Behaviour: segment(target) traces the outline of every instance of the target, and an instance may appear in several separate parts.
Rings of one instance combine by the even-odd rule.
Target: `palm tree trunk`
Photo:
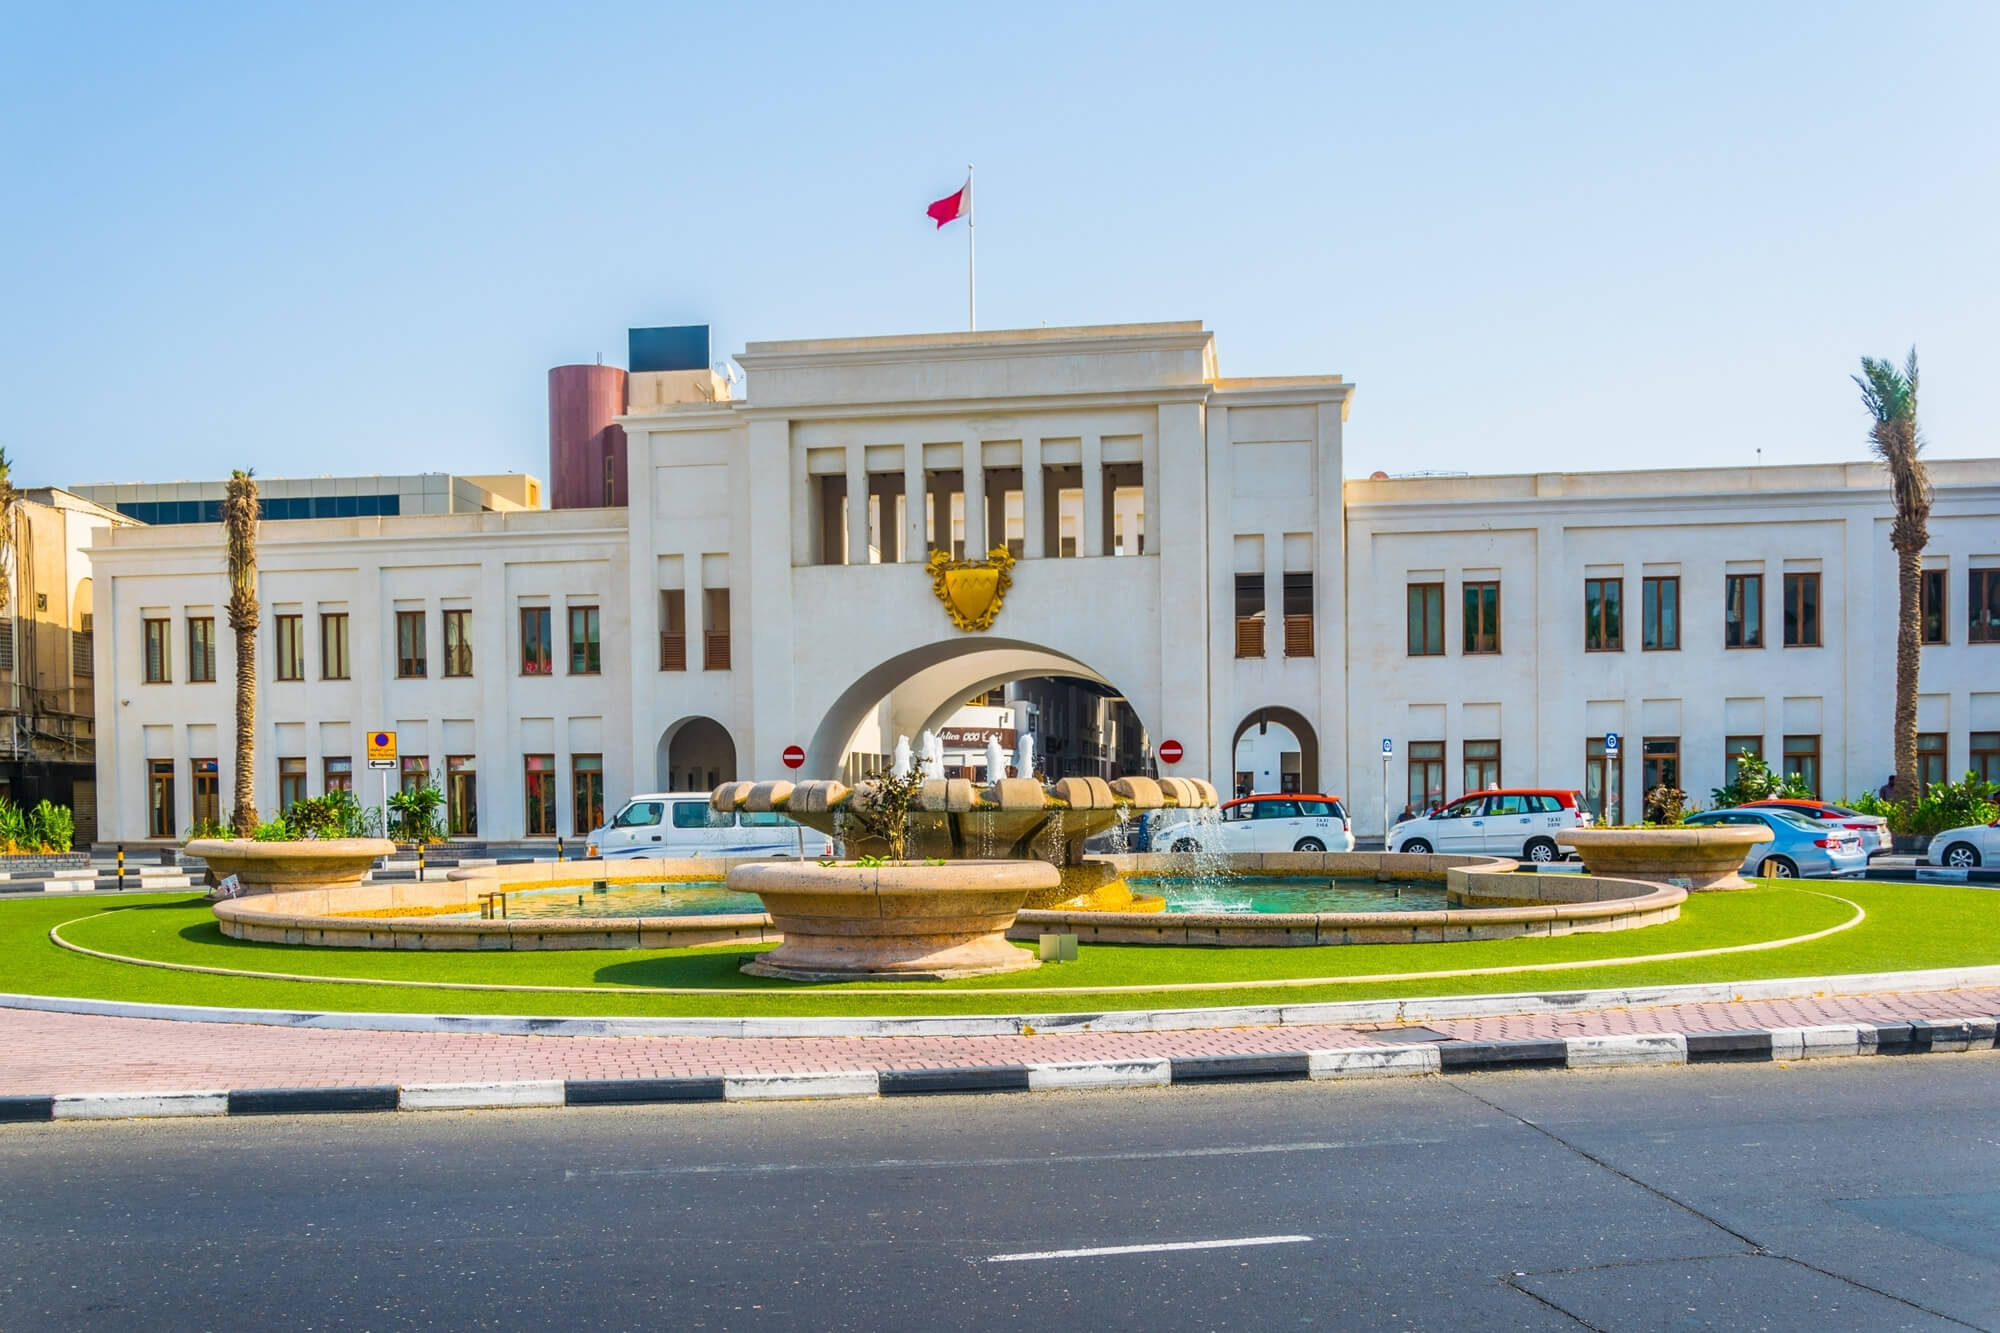
[[[231,822],[235,836],[246,838],[254,833],[258,821],[255,797],[254,768],[254,727],[256,696],[255,622],[236,630],[236,667],[234,792]]]
[[[1898,548],[1899,602],[1893,735],[1896,799],[1903,809],[1909,827],[1913,827],[1918,794],[1917,719],[1921,647],[1921,549]]]

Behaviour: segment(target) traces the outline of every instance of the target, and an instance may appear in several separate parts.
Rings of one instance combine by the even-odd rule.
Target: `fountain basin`
[[[359,885],[377,859],[395,853],[395,843],[385,839],[359,838],[264,842],[241,839],[197,839],[186,844],[185,853],[203,860],[218,880],[235,874],[243,895]]]
[[[862,866],[853,864],[775,863],[736,866],[727,873],[730,889],[758,894],[785,943],[741,966],[746,974],[809,981],[948,979],[1024,970],[1039,966],[1038,960],[1004,938],[1029,893],[1059,886],[1058,869],[1045,861],[956,861],[941,865]]]
[[[1740,870],[1753,846],[1772,841],[1771,831],[1761,826],[1712,826],[1695,828],[1575,829],[1565,832],[1561,841],[1577,850],[1590,874],[1665,884],[1694,891],[1750,888]]]

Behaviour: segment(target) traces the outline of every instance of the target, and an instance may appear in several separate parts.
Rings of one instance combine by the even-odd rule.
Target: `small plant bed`
[[[1331,950],[1090,946],[1077,961],[1016,974],[913,985],[875,983],[805,984],[743,975],[739,965],[757,951],[737,946],[701,949],[486,955],[323,950],[233,941],[221,935],[202,898],[180,895],[0,903],[0,952],[11,961],[4,989],[27,993],[176,1004],[346,1011],[589,1016],[963,1014],[1183,1007],[1688,983],[2000,964],[2000,894],[1952,885],[1843,883],[1808,889],[1764,883],[1748,891],[1693,898],[1679,921],[1633,934],[1579,934],[1552,938]],[[297,980],[174,971],[78,954],[50,941],[52,927],[75,946],[133,959],[328,980]],[[1816,939],[1775,948],[1677,958],[1661,956],[1781,941],[1829,931]],[[399,984],[354,986],[331,978],[370,979]],[[575,989],[459,989],[453,986]],[[690,993],[642,993],[642,986]]]

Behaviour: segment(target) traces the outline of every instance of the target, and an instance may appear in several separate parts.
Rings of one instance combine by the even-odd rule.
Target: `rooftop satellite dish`
[[[743,371],[732,361],[726,359],[715,363],[710,368],[732,388],[743,381]]]

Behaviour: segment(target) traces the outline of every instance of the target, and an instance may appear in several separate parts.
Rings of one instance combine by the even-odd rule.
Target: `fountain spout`
[[[1005,767],[1005,756],[997,736],[989,737],[986,749],[986,779],[989,784],[998,781],[1006,776]]]
[[[1019,738],[1015,754],[1015,766],[1019,777],[1033,779],[1036,775],[1034,765],[1034,739],[1031,733],[1023,732]]]
[[[908,737],[903,735],[899,735],[894,746],[892,758],[892,774],[899,777],[909,772],[912,762],[912,752]]]

